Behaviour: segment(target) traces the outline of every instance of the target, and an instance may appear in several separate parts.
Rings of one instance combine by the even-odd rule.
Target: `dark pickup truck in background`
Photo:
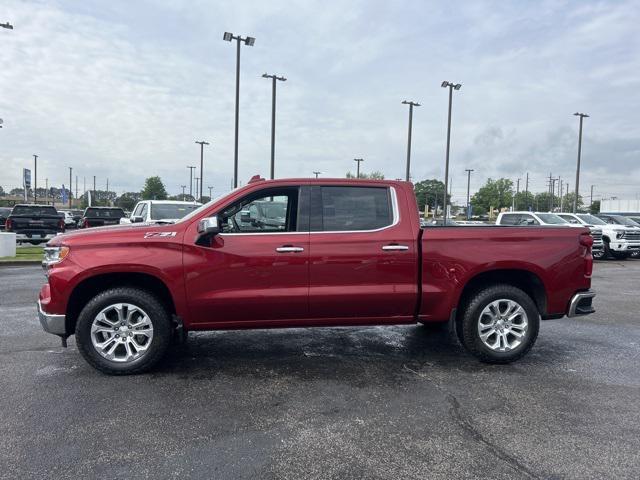
[[[120,208],[108,207],[88,207],[79,222],[78,227],[83,228],[97,227],[101,226],[116,225],[120,224],[120,219],[126,216],[124,210]]]
[[[16,233],[16,242],[28,242],[34,244],[44,243],[48,240],[65,231],[64,219],[60,217],[57,211],[53,206],[32,204],[19,204],[14,206],[5,223],[5,231]]]

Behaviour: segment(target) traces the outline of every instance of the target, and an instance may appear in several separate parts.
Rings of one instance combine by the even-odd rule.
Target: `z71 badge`
[[[158,238],[171,237],[175,237],[177,232],[146,232],[144,236],[145,239],[150,238]]]

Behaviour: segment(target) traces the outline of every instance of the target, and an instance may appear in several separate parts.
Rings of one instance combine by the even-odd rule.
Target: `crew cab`
[[[147,371],[169,350],[172,337],[199,330],[406,324],[452,324],[463,346],[483,362],[506,363],[519,359],[531,349],[537,337],[541,319],[582,316],[593,312],[591,235],[588,228],[466,226],[421,228],[412,183],[400,181],[328,179],[265,180],[254,177],[247,185],[200,207],[174,224],[160,225],[136,224],[77,231],[57,237],[46,246],[44,265],[47,277],[38,298],[39,319],[44,330],[65,339],[74,333],[79,352],[94,367],[111,375]],[[273,208],[273,221],[243,222],[242,217],[255,203],[274,202],[285,205],[282,224],[280,208]]]
[[[203,204],[196,202],[176,201],[158,200],[145,200],[137,203],[129,218],[123,216],[120,220],[120,224],[139,223],[173,223],[199,207]]]
[[[64,218],[59,215],[55,207],[47,205],[33,204],[16,204],[5,221],[5,231],[16,233],[16,242],[26,242],[34,244],[44,243],[48,240],[65,231],[65,225]]]
[[[85,209],[83,216],[78,223],[78,228],[86,228],[104,226],[119,224],[121,218],[125,216],[123,209],[114,207],[89,207]]]

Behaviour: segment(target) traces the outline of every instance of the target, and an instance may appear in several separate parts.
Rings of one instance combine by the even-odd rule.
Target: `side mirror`
[[[145,219],[141,216],[134,216],[130,218],[131,223],[142,223],[144,220]]]
[[[202,236],[209,235],[215,235],[220,232],[220,228],[219,221],[217,216],[210,216],[212,217],[205,218],[199,221],[198,226],[198,234]]]

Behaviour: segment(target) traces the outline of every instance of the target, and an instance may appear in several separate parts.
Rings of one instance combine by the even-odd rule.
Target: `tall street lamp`
[[[35,154],[33,155],[34,159],[34,203],[37,203],[37,163],[38,155]]]
[[[458,91],[461,87],[461,84],[455,84],[444,80],[441,85],[442,88],[449,88],[448,117],[447,138],[446,153],[445,176],[444,201],[443,204],[443,225],[446,225],[447,221],[447,215],[448,203],[447,194],[448,178],[449,166],[450,144],[451,125],[452,105],[452,93],[454,89]]]
[[[182,191],[182,198],[183,196],[182,200],[185,201],[185,193],[186,185],[181,185]]]
[[[364,161],[365,160],[361,158],[357,158],[353,160],[357,163],[357,173],[356,178],[359,179],[360,177],[360,163]]]
[[[209,192],[209,198],[211,201],[212,197],[212,188],[213,188],[212,186],[208,186]]]
[[[475,170],[473,169],[464,169],[467,173],[468,177],[467,194],[467,220],[470,220],[471,216],[470,207],[470,179],[471,173]]]
[[[198,188],[199,182],[199,177],[195,177],[196,192],[200,191],[199,190]]]
[[[410,182],[410,164],[411,150],[412,128],[412,124],[413,110],[414,106],[420,106],[420,104],[416,102],[403,100],[402,103],[403,104],[409,105],[409,114],[408,135],[407,152],[406,171],[405,180]]]
[[[578,148],[577,163],[576,176],[575,195],[573,205],[573,213],[577,213],[577,208],[579,189],[579,179],[580,173],[581,153],[582,139],[583,125],[583,119],[590,116],[587,114],[577,112],[573,115],[579,117],[579,133]]]
[[[69,169],[69,193],[68,198],[69,208],[71,208],[72,204],[71,205],[72,180],[72,167],[68,167]]]
[[[13,25],[8,22],[7,22],[3,24],[0,24],[0,27],[7,29],[13,30]]]
[[[195,201],[195,197],[193,195],[193,170],[197,167],[193,166],[187,166],[187,167],[190,171],[190,186],[189,184],[190,191],[190,195]]]
[[[271,137],[271,154],[270,175],[270,179],[274,179],[275,165],[275,129],[276,107],[276,82],[279,81],[283,82],[287,80],[285,77],[279,77],[275,75],[264,73],[261,77],[273,80],[272,81],[272,114]]]
[[[200,156],[200,186],[199,195],[201,201],[202,199],[202,190],[204,182],[203,181],[203,151],[204,145],[209,145],[209,143],[205,141],[195,141],[196,144],[200,144],[201,155]]]
[[[232,42],[234,39],[237,43],[236,66],[236,84],[235,107],[235,132],[234,155],[234,188],[237,188],[238,184],[238,144],[239,122],[239,99],[240,77],[240,58],[241,42],[244,42],[248,46],[253,46],[256,38],[247,36],[248,37],[236,36],[229,32],[225,32],[222,40]]]
[[[319,171],[315,171],[312,173],[314,173],[316,180],[320,174],[321,174],[323,173]]]

